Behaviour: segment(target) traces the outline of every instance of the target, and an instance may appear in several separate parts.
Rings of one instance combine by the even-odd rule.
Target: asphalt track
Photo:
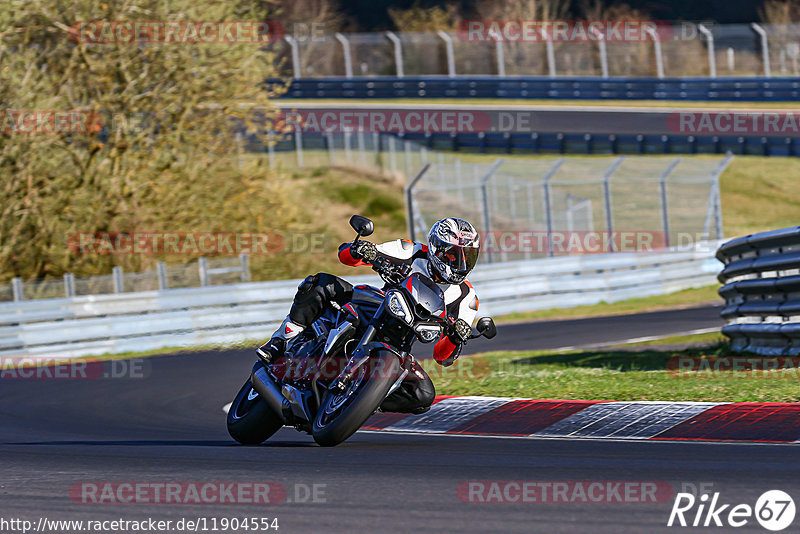
[[[478,480],[583,481],[664,481],[678,491],[685,485],[711,484],[725,502],[754,504],[759,494],[773,488],[800,497],[800,468],[794,446],[655,442],[618,442],[579,440],[508,439],[360,432],[339,448],[320,448],[306,435],[284,429],[262,446],[246,447],[234,444],[227,435],[222,405],[229,402],[246,375],[252,360],[250,350],[158,356],[146,359],[142,377],[88,380],[2,380],[0,386],[0,518],[51,519],[172,519],[206,517],[278,517],[281,532],[665,532],[671,501],[644,504],[568,503],[493,504],[461,502],[455,490],[461,483]],[[286,502],[271,505],[227,504],[82,504],[71,501],[68,488],[77,482],[131,482],[274,481],[288,488],[288,500],[298,501],[294,492],[315,484],[325,486],[316,502]],[[696,329],[702,320],[714,321],[709,308],[614,318],[539,323],[501,327],[496,344],[524,343],[529,349],[576,344],[575,340],[595,342],[612,341],[611,337]],[[741,531],[762,530],[752,519]]]

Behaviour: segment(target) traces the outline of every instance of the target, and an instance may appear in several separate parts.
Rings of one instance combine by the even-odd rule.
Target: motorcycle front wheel
[[[312,432],[314,440],[322,446],[335,446],[344,441],[357,431],[382,403],[393,384],[400,375],[400,361],[396,355],[387,351],[378,351],[366,363],[361,366],[342,392],[329,391],[324,396],[313,424]]]
[[[227,428],[231,437],[239,443],[252,445],[264,442],[282,427],[283,423],[270,407],[252,386],[249,378],[238,393],[232,403],[227,415]]]

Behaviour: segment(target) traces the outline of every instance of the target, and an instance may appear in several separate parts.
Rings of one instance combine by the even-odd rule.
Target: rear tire
[[[238,393],[232,403],[227,415],[227,425],[228,431],[232,438],[242,444],[252,445],[264,442],[282,427],[283,423],[258,393],[253,388],[249,378]]]
[[[400,361],[396,355],[387,351],[380,351],[362,366],[362,370],[353,380],[358,382],[351,396],[341,402],[341,396],[328,392],[324,396],[313,424],[312,432],[314,440],[321,446],[335,446],[344,441],[357,431],[382,403],[393,384],[400,375]],[[339,407],[335,408],[338,401]]]

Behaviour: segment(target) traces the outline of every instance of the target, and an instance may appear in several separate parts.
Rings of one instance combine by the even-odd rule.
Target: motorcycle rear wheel
[[[361,366],[344,393],[326,392],[313,424],[312,433],[314,439],[320,446],[334,446],[340,444],[357,431],[382,403],[393,384],[400,375],[400,362],[396,355],[387,351],[380,351]]]
[[[259,394],[253,388],[249,378],[235,397],[227,414],[227,425],[228,431],[232,438],[242,444],[254,445],[262,443],[279,430],[283,425],[281,420]]]

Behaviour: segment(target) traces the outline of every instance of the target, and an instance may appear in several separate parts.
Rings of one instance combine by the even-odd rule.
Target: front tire
[[[253,388],[249,378],[238,393],[232,403],[227,415],[227,425],[228,431],[232,438],[242,444],[252,445],[264,442],[282,427],[283,423],[259,394]]]
[[[379,351],[361,366],[344,393],[326,392],[313,424],[312,432],[314,440],[321,446],[335,446],[344,441],[357,431],[382,403],[393,384],[400,375],[400,362],[396,355],[387,351]]]

